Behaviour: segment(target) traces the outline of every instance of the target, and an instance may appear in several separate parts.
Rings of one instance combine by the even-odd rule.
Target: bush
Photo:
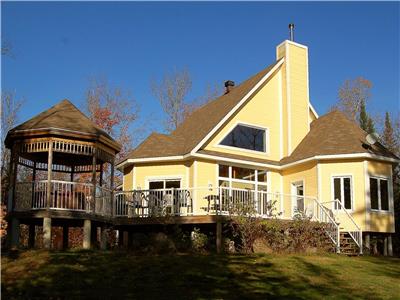
[[[191,234],[191,240],[192,250],[200,253],[205,252],[208,244],[208,237],[206,234],[202,233],[201,233],[199,228],[194,228],[194,229]]]

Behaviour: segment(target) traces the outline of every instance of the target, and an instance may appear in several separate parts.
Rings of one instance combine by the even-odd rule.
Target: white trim
[[[283,129],[283,107],[282,84],[282,70],[279,70],[278,75],[278,105],[280,120],[280,132],[279,136],[280,142],[280,154],[279,158],[282,159],[283,157],[283,134],[284,136]]]
[[[393,207],[391,204],[393,203],[393,197],[391,191],[392,190],[391,185],[391,177],[386,175],[373,175],[369,174],[369,182],[371,178],[372,179],[376,179],[377,181],[378,202],[378,208],[374,210],[371,206],[371,201],[370,204],[370,212],[379,213],[392,213],[394,212]],[[388,210],[384,210],[380,207],[382,206],[381,201],[381,190],[380,188],[381,182],[383,180],[387,181],[388,195]],[[371,194],[370,188],[369,190],[370,194]]]
[[[307,99],[308,107],[310,106],[309,87],[309,72],[308,55],[308,48],[305,48],[306,54],[306,89],[306,95]],[[307,110],[308,126],[308,131],[310,131],[310,114],[309,110]]]
[[[369,178],[368,167],[368,161],[366,160],[365,159],[363,163],[364,179],[364,188],[365,206],[366,204],[365,209],[366,212],[365,217],[365,231],[369,231],[370,229],[370,214],[371,210],[370,193],[369,194],[370,188]]]
[[[309,108],[316,118],[319,118],[319,116],[314,108],[310,102],[309,103]]]
[[[333,201],[337,200],[335,199],[334,186],[334,179],[339,177],[340,181],[341,197],[341,202],[342,206],[347,212],[351,213],[355,211],[354,184],[354,175],[351,173],[334,173],[330,175],[331,177],[331,200]],[[344,178],[350,178],[350,185],[351,193],[350,191],[351,203],[351,209],[347,209],[345,208],[344,191]],[[332,209],[340,213],[341,209],[335,209],[334,204],[332,201]]]
[[[270,132],[268,127],[263,127],[259,125],[249,123],[241,121],[237,121],[229,127],[228,133],[220,138],[213,146],[217,148],[222,148],[232,150],[239,152],[246,152],[254,154],[263,155],[267,157],[270,156],[270,136],[269,132]],[[239,125],[240,125],[260,130],[263,130],[265,134],[265,142],[264,140],[265,146],[265,151],[260,151],[237,147],[225,145],[221,145],[221,142]]]
[[[175,161],[184,160],[190,157],[195,157],[225,162],[232,162],[241,164],[245,165],[263,167],[272,169],[277,170],[284,170],[291,167],[310,162],[318,160],[324,160],[347,159],[372,159],[392,163],[399,163],[400,161],[399,159],[390,158],[382,156],[366,153],[340,154],[334,155],[319,155],[308,158],[290,163],[282,165],[277,165],[265,163],[252,162],[250,161],[240,159],[236,159],[212,155],[208,154],[194,153],[195,154],[188,154],[183,156],[179,156],[180,160],[177,158],[178,156],[171,157],[172,159],[167,159],[168,157],[162,157],[166,159],[164,161],[161,157],[154,158],[140,159],[129,159],[124,162],[124,165],[130,163],[141,162],[145,163],[146,162],[169,161]]]
[[[301,179],[297,179],[290,182],[290,194],[292,195],[291,198],[291,216],[293,219],[295,212],[294,213],[295,204],[295,200],[296,202],[299,195],[295,194],[293,191],[294,188],[297,188],[297,186],[302,185],[303,187],[303,195],[300,195],[301,197],[302,196],[304,202],[303,203],[305,207],[305,203],[306,204],[304,200],[306,196],[305,189],[305,178],[299,178]]]
[[[389,162],[396,163],[400,162],[400,160],[383,156],[367,153],[353,153],[352,154],[348,154],[326,155],[319,155],[308,158],[291,163],[287,164],[281,166],[282,169],[284,169],[301,164],[316,160],[325,160],[344,159],[365,158],[367,158],[384,161]]]
[[[222,162],[235,163],[240,164],[246,166],[251,166],[267,168],[275,169],[279,169],[279,166],[268,164],[254,162],[238,159],[223,157],[212,155],[206,154],[196,153],[192,155],[195,157],[207,159],[215,160],[218,162]]]
[[[194,148],[191,152],[191,154],[197,152],[204,143],[209,140],[226,121],[244,104],[252,95],[266,80],[270,78],[275,71],[283,64],[284,60],[285,59],[281,59],[251,90],[246,94],[224,118],[205,136]]]
[[[285,54],[286,62],[285,60],[286,68],[286,90],[287,120],[287,127],[288,133],[287,131],[288,137],[288,151],[287,155],[291,155],[292,151],[291,142],[291,89],[290,91],[291,86],[289,73],[290,73],[289,54],[289,43],[285,43]]]

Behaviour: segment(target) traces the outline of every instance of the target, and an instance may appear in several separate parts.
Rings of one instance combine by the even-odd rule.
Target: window
[[[251,169],[233,166],[223,165],[219,165],[219,186],[221,187],[243,189],[248,189],[262,191],[267,191],[267,179],[268,171],[262,170]]]
[[[371,177],[370,180],[370,193],[371,209],[376,210],[381,210],[388,211],[389,209],[389,205],[388,184],[388,180],[386,179]]]
[[[159,189],[165,189],[176,188],[180,188],[180,180],[178,179],[164,179],[162,180],[155,180],[149,181],[149,188],[150,190]]]
[[[255,151],[266,152],[266,130],[262,129],[239,124],[224,138],[220,144],[226,146],[241,148]]]
[[[352,190],[351,177],[349,176],[343,176],[341,177],[334,177],[333,179],[334,197],[335,201],[337,199],[341,203],[341,207],[337,207],[339,206],[336,202],[334,208],[336,209],[341,209],[342,206],[346,209],[352,209]]]

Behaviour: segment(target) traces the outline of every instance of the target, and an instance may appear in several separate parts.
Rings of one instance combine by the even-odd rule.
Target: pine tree
[[[376,133],[375,129],[374,120],[373,122],[372,118],[368,117],[367,123],[367,127],[365,131],[370,134],[374,133],[375,131]]]
[[[368,132],[368,127],[370,118],[369,117],[366,111],[366,107],[365,102],[363,99],[361,102],[359,116],[359,124],[362,129]]]
[[[396,152],[397,148],[394,132],[391,121],[390,116],[388,112],[386,112],[385,116],[385,120],[383,133],[382,136],[382,140],[387,149],[394,153]]]

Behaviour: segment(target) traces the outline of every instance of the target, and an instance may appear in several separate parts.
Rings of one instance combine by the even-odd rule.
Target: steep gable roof
[[[170,135],[166,135],[157,133],[153,133],[141,144],[137,148],[130,152],[124,160],[131,158],[140,158],[159,157],[183,155],[188,153],[195,148],[224,117],[251,91],[263,77],[269,73],[281,61],[277,61],[234,88],[229,93],[225,94],[201,107],[194,112],[174,131]]]
[[[380,144],[377,143],[370,148],[365,147],[367,133],[358,126],[355,122],[351,121],[342,113],[338,111],[333,111],[312,122],[310,131],[292,153],[291,155],[282,159],[280,164],[286,164],[302,160],[308,158],[320,155],[335,155],[344,154],[367,153],[397,159],[397,157]]]

